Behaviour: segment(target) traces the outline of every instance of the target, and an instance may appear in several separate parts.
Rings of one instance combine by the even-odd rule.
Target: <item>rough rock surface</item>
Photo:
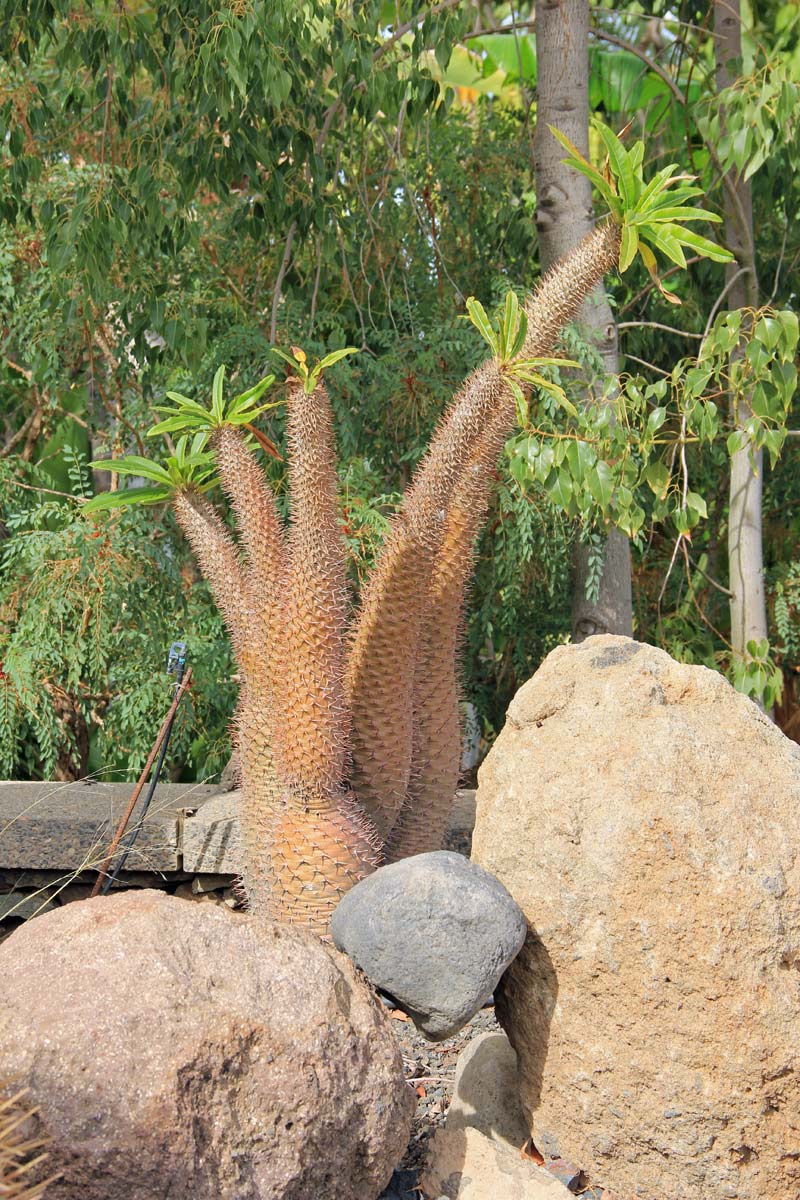
[[[414,1104],[411,1089],[404,1083],[401,1056],[381,1008],[350,962],[311,936],[211,905],[190,905],[155,891],[139,891],[72,904],[20,927],[0,948],[0,1078],[13,1076],[27,1086],[51,1145],[46,1171],[62,1170],[62,1179],[48,1188],[48,1200],[279,1200],[368,1200],[378,1195],[406,1147]]]
[[[447,1112],[446,1125],[451,1131],[459,1127],[470,1126],[518,1150],[528,1138],[529,1132],[517,1092],[517,1061],[515,1052],[504,1032],[485,1032],[469,1043],[459,1056],[454,1077],[452,1098]]]
[[[423,1189],[429,1196],[444,1196],[454,1200],[566,1200],[573,1194],[548,1171],[520,1154],[520,1148],[527,1139],[528,1133],[516,1092],[516,1055],[503,1033],[487,1033],[472,1041],[459,1057],[454,1083],[453,1095],[444,1126],[436,1132],[429,1153],[429,1160],[421,1180]]]
[[[519,1056],[521,1097],[540,1150],[551,1133],[564,1154],[614,1193],[651,1200],[796,1200],[800,1186],[800,749],[719,675],[701,667],[680,665],[659,649],[606,635],[555,650],[510,705],[508,721],[480,773],[473,856],[502,880],[525,912],[531,932],[499,989],[497,1012]]]
[[[444,1039],[462,1027],[491,997],[501,975],[525,941],[526,920],[504,887],[486,871],[454,852],[438,851],[410,857],[383,867],[359,882],[340,900],[331,920],[331,933],[336,946],[351,957],[376,987],[391,996],[431,1040]]]

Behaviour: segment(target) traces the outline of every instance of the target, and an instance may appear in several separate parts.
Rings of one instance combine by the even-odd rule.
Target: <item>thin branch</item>
[[[0,451],[0,459],[8,457],[17,445],[26,438],[30,429],[34,422],[39,410],[36,407],[23,424]]]
[[[686,97],[668,71],[635,45],[607,32],[594,28],[589,32],[599,39],[626,50],[638,58],[664,82],[676,98],[684,106],[686,102]]]
[[[288,233],[281,263],[274,287],[269,338],[270,342],[274,343],[276,339],[278,314],[283,283],[289,264],[295,235],[297,228],[297,220],[291,223]]]
[[[738,269],[726,283],[714,304],[709,315],[703,335],[703,339],[708,336],[709,331],[726,295],[737,281],[744,274],[749,273],[750,268],[745,266]]]
[[[637,363],[660,374],[665,377],[669,377],[670,373],[650,362],[628,353],[623,352],[625,358]]]
[[[688,552],[684,549],[685,556],[691,564],[693,568],[699,572],[712,586],[725,595],[729,597],[733,597],[733,592],[720,583],[715,579],[696,562]]]
[[[69,500],[75,503],[80,504],[88,501],[89,497],[76,497],[74,494],[56,490],[38,485],[31,485],[24,483],[20,480],[12,479],[11,484],[22,489],[34,492],[41,492],[61,497]]]
[[[666,325],[662,323],[653,321],[618,322],[617,329],[640,328],[644,327],[660,329],[664,331],[676,334],[688,338],[702,340],[704,335],[690,332]]]

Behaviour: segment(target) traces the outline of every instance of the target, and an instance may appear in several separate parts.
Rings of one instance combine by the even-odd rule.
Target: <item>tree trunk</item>
[[[536,8],[537,71],[537,121],[534,143],[537,198],[536,223],[543,271],[580,241],[595,225],[589,180],[560,163],[565,153],[547,128],[550,124],[563,131],[582,152],[588,155],[588,56],[589,0],[547,0]],[[598,632],[632,636],[631,568],[629,539],[612,529],[607,543],[597,603],[586,598],[589,552],[586,546],[577,545],[573,559],[573,591],[572,636],[576,642]],[[608,373],[618,374],[617,335],[615,322],[602,283],[584,302],[578,320],[588,340],[596,345]]]
[[[747,641],[767,639],[768,633],[763,572],[761,503],[763,453],[745,444],[731,457],[728,546],[731,599],[731,641],[734,654],[747,659]],[[727,300],[729,309],[758,308],[759,292],[755,261],[751,187],[738,173],[730,170],[724,179],[724,235],[728,246],[735,255],[735,260],[726,267]],[[714,0],[714,29],[717,91],[727,88],[740,71],[741,49],[741,21],[739,0]],[[738,411],[731,413],[736,425],[741,428],[752,414],[747,398],[739,396]]]

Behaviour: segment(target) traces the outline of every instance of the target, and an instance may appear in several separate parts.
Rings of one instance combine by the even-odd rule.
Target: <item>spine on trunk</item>
[[[545,357],[551,355],[563,326],[576,317],[585,298],[618,263],[622,228],[608,219],[589,232],[576,247],[565,255],[544,274],[525,303],[528,325],[526,338],[520,358]]]

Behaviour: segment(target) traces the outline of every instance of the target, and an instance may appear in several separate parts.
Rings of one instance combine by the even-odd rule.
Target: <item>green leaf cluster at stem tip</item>
[[[275,380],[274,374],[266,375],[255,385],[226,402],[224,395],[225,366],[221,365],[216,371],[212,386],[212,399],[210,411],[195,400],[173,391],[167,392],[167,397],[174,402],[171,406],[156,406],[156,411],[165,414],[165,418],[147,431],[147,437],[188,430],[204,431],[207,436],[214,429],[226,425],[249,425],[264,411],[279,406],[280,400],[259,406],[258,401]]]
[[[719,262],[731,261],[733,256],[729,251],[685,227],[687,222],[702,220],[720,222],[720,216],[686,202],[703,194],[703,189],[694,185],[695,176],[675,173],[678,164],[668,164],[645,183],[643,171],[644,143],[637,140],[628,151],[617,135],[600,121],[593,122],[608,154],[602,171],[598,170],[562,132],[550,126],[551,133],[568,153],[565,163],[588,178],[607,204],[611,219],[621,227],[619,271],[625,272],[638,255],[666,300],[679,305],[678,297],[664,287],[657,272],[656,251],[681,268],[686,268],[685,247],[697,255]]]
[[[200,492],[207,491],[218,482],[212,456],[206,449],[208,432],[202,431],[195,434],[190,444],[188,435],[184,434],[176,441],[174,453],[166,458],[163,465],[138,455],[132,455],[114,459],[93,461],[92,466],[109,470],[119,475],[135,476],[151,481],[151,486],[136,487],[100,493],[82,505],[82,512],[89,513],[140,504],[156,504],[169,500],[176,491],[191,488]]]
[[[348,355],[358,353],[357,347],[347,347],[331,352],[320,360],[313,368],[309,368],[305,352],[300,347],[292,346],[290,355],[277,347],[272,347],[272,352],[276,354],[288,364],[292,371],[302,383],[305,394],[310,395],[315,391],[325,370]]]
[[[493,323],[481,303],[471,296],[466,301],[467,317],[480,333],[489,346],[516,401],[519,424],[526,426],[529,418],[528,398],[521,384],[536,387],[548,393],[570,415],[577,416],[577,411],[559,385],[543,376],[538,367],[579,367],[576,361],[560,358],[542,357],[523,359],[517,357],[523,348],[528,326],[527,314],[520,306],[516,293],[509,291],[497,319]]]

